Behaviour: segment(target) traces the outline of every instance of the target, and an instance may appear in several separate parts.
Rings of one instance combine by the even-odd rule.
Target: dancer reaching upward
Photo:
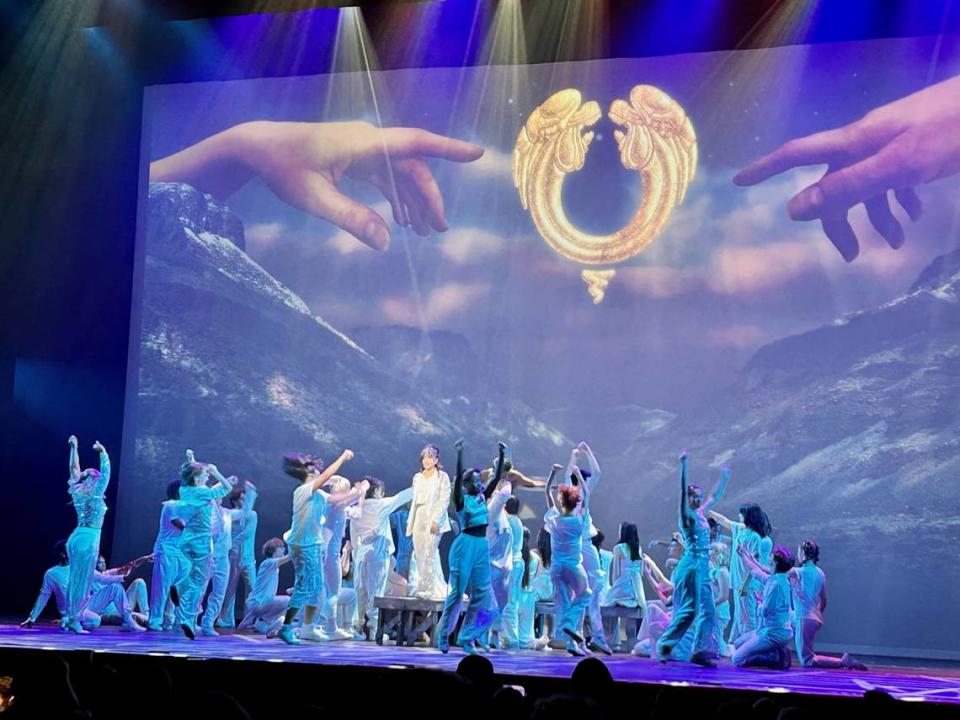
[[[495,477],[491,483],[483,483],[481,471],[476,468],[463,469],[463,439],[456,441],[457,457],[456,477],[453,490],[453,502],[460,519],[461,531],[451,545],[448,558],[450,572],[448,593],[436,631],[436,646],[444,653],[448,652],[451,623],[456,621],[465,592],[469,597],[469,605],[457,641],[461,648],[468,654],[475,654],[474,641],[486,634],[496,614],[491,590],[489,546],[486,539],[489,512],[487,504],[502,479],[506,445],[500,441]]]
[[[590,646],[608,655],[612,655],[612,650],[606,640],[601,611],[601,595],[607,584],[607,578],[602,566],[599,550],[593,542],[593,537],[599,533],[592,520],[588,506],[584,502],[584,537],[581,545],[582,565],[587,575],[590,591],[587,609],[590,621]],[[568,482],[573,482],[574,472],[578,474],[584,485],[584,497],[592,495],[600,481],[601,473],[599,464],[591,448],[585,442],[581,442],[572,452],[564,475]],[[589,470],[579,467],[580,458],[586,459]],[[582,633],[583,624],[582,619],[579,624],[579,629]]]
[[[69,570],[69,581],[67,593],[67,611],[62,621],[63,628],[76,633],[85,632],[81,625],[80,615],[90,595],[94,571],[99,553],[100,535],[107,508],[104,497],[110,478],[111,467],[107,451],[98,440],[92,447],[100,455],[100,469],[80,469],[77,437],[72,435],[68,439],[70,450],[68,490],[77,514],[77,526],[68,538],[66,546]]]
[[[193,451],[187,449],[185,462],[181,465],[181,479],[180,500],[186,525],[180,537],[180,548],[190,564],[189,574],[180,587],[177,619],[183,633],[190,639],[194,639],[198,633],[196,623],[203,591],[207,584],[213,552],[213,522],[215,514],[219,513],[219,501],[231,491],[236,478],[225,478],[215,465],[196,462]],[[207,481],[212,476],[218,484],[208,488]]]
[[[385,487],[381,480],[372,476],[366,476],[362,479],[368,483],[368,491],[356,506],[348,509],[350,540],[353,554],[354,584],[357,595],[357,624],[356,631],[370,637],[369,627],[376,628],[379,611],[374,605],[374,599],[385,594],[389,573],[389,562],[395,549],[390,525],[392,514],[401,507],[412,500],[414,489],[410,487],[391,497],[384,497]]]
[[[568,637],[567,651],[574,656],[585,656],[584,638],[577,630],[589,603],[591,593],[587,574],[583,565],[583,546],[588,524],[589,488],[582,476],[579,468],[574,465],[571,475],[572,484],[560,486],[558,490],[560,505],[559,510],[551,493],[554,479],[563,467],[555,464],[546,485],[547,511],[544,518],[544,526],[551,536],[551,577],[554,588],[555,629]]]
[[[690,662],[708,667],[714,667],[717,654],[715,631],[716,609],[710,584],[709,561],[709,527],[706,514],[714,503],[720,499],[729,481],[729,470],[724,467],[718,485],[705,501],[700,486],[688,482],[688,457],[684,452],[680,457],[679,529],[685,543],[685,550],[672,576],[674,588],[672,621],[657,643],[657,658],[664,662],[669,659],[674,648],[692,623],[694,627]]]
[[[291,553],[295,576],[294,590],[278,636],[287,644],[299,644],[301,640],[326,641],[331,638],[314,626],[316,611],[323,603],[323,544],[322,527],[326,506],[330,503],[339,504],[356,502],[370,486],[362,481],[345,493],[328,494],[321,489],[338,471],[343,464],[354,457],[352,450],[346,450],[325,470],[321,459],[307,455],[294,454],[284,456],[283,471],[301,483],[293,494],[293,508],[291,528],[285,536]],[[293,633],[293,623],[302,608],[303,620],[299,638]]]

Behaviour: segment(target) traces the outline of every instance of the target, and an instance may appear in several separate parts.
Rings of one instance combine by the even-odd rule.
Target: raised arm
[[[217,500],[225,496],[231,492],[233,488],[233,484],[236,480],[236,476],[231,476],[230,478],[224,477],[217,467],[212,464],[206,464],[207,473],[216,480],[218,484],[210,489],[210,499]]]
[[[707,511],[717,502],[721,499],[728,485],[730,477],[730,471],[728,467],[724,466],[721,472],[721,476],[719,481],[704,504],[703,509]]]
[[[492,482],[488,483],[484,489],[484,497],[489,500],[498,486],[503,475],[503,471],[506,448],[506,444],[501,441],[498,444],[498,454],[495,477]]]
[[[458,439],[455,444],[457,452],[456,474],[453,491],[453,500],[456,511],[460,512],[463,508],[463,491],[462,487],[463,479],[463,453],[464,443],[463,439]]]
[[[709,516],[713,518],[717,522],[720,527],[732,532],[733,528],[733,522],[727,517],[711,509],[708,509]]]
[[[79,478],[81,470],[80,466],[78,450],[78,440],[75,435],[71,435],[68,439],[69,451],[69,477],[72,482],[76,482]]]
[[[111,468],[109,456],[104,446],[97,440],[93,446],[94,450],[99,453],[100,459],[100,476],[98,480],[96,488],[98,493],[103,493],[108,485],[110,480],[111,472]]]
[[[688,505],[688,479],[687,475],[688,467],[688,460],[686,452],[683,452],[679,458],[680,470],[680,490],[678,516],[678,522],[681,527],[686,527],[687,523]]]
[[[552,488],[557,474],[563,469],[561,465],[557,464],[554,464],[551,469],[550,473],[545,485],[545,489],[546,503],[548,510],[555,510],[555,504],[552,492]]]
[[[321,488],[332,476],[336,474],[342,465],[353,458],[354,454],[352,450],[345,449],[337,459],[321,472],[319,476],[312,482],[312,489],[315,491]]]
[[[591,486],[591,490],[595,488],[599,481],[601,476],[601,470],[595,455],[589,445],[585,442],[581,442],[578,446],[582,454],[586,456],[591,476],[589,482]]]
[[[506,474],[514,487],[519,488],[538,489],[544,487],[545,481],[540,479],[527,476],[513,467]]]
[[[340,493],[336,493],[328,495],[327,502],[332,505],[336,505],[353,504],[359,502],[366,492],[370,484],[362,480],[348,490]]]
[[[404,505],[412,501],[414,492],[412,487],[408,487],[390,498],[384,498],[382,506],[380,510],[381,515],[388,516]]]

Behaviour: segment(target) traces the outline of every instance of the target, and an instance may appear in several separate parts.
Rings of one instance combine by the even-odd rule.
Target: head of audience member
[[[806,539],[799,545],[797,553],[797,564],[802,565],[809,561],[815,564],[819,563],[819,558],[820,552],[818,543],[812,539]]]
[[[520,501],[515,495],[511,495],[507,500],[504,508],[507,514],[512,515],[518,515],[520,508]]]
[[[366,499],[376,499],[383,498],[385,494],[385,487],[383,481],[376,477],[370,475],[366,475],[360,480],[367,482],[368,486],[365,496]]]
[[[572,685],[577,693],[584,696],[599,699],[607,697],[612,691],[614,681],[610,671],[604,663],[595,657],[589,657],[580,661],[575,668],[571,676]]]
[[[181,481],[179,479],[168,482],[166,489],[166,496],[167,500],[179,500],[180,494]]]
[[[641,559],[642,556],[637,525],[629,522],[622,522],[619,528],[618,544],[625,544],[629,549],[630,559],[635,561]]]
[[[546,569],[549,569],[551,564],[552,550],[550,533],[543,527],[538,530],[537,541],[537,550],[540,557],[542,566]]]
[[[494,668],[492,663],[488,658],[478,655],[466,655],[459,663],[457,667],[456,673],[460,676],[470,681],[479,689],[492,692],[494,679]]]
[[[286,555],[286,546],[282,539],[278,537],[273,537],[266,541],[262,547],[262,555],[266,558],[280,559]]]
[[[559,497],[562,512],[568,514],[574,512],[581,501],[582,497],[580,489],[577,485],[564,485],[559,488]]]
[[[421,472],[432,473],[435,468],[442,468],[440,461],[440,451],[437,445],[431,444],[427,444],[421,451],[420,456]]]
[[[787,548],[783,546],[776,546],[773,551],[772,556],[773,564],[775,573],[785,573],[794,567],[794,557],[791,551]]]

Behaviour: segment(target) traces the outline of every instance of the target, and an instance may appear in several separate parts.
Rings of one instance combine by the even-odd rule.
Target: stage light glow
[[[770,687],[766,689],[768,692],[778,694],[786,694],[791,692],[790,690],[784,687]]]
[[[284,659],[280,658],[269,658],[268,657],[267,662],[276,663],[284,663],[285,661]]]
[[[921,702],[926,702],[926,698],[922,696],[902,696],[898,699],[904,702],[914,702],[912,703]]]

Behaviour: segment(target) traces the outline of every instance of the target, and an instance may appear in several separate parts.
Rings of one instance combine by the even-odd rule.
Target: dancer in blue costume
[[[716,667],[717,647],[715,630],[716,610],[711,586],[709,565],[710,535],[707,513],[713,504],[720,499],[729,481],[729,470],[724,467],[719,484],[705,501],[700,486],[688,483],[688,456],[684,452],[680,457],[680,490],[678,526],[686,547],[671,579],[674,585],[673,602],[674,610],[671,623],[657,642],[657,658],[664,662],[670,659],[674,647],[693,623],[693,636],[690,662],[707,667]]]
[[[745,546],[740,546],[737,551],[753,575],[763,583],[762,600],[760,607],[761,620],[758,628],[739,637],[734,643],[736,649],[733,655],[733,663],[738,667],[761,667],[777,669],[789,669],[791,662],[789,644],[793,636],[791,621],[792,600],[789,573],[794,563],[793,555],[788,549],[780,546],[774,548],[772,555],[774,570],[770,571],[751,556]]]
[[[86,632],[81,625],[80,618],[91,592],[94,572],[99,553],[100,535],[107,508],[104,497],[110,478],[111,470],[109,457],[105,448],[98,440],[92,447],[100,455],[100,469],[80,470],[77,437],[72,435],[68,440],[70,451],[68,490],[77,514],[77,526],[67,540],[66,549],[69,565],[69,581],[67,593],[67,611],[62,620],[62,628],[78,634]]]
[[[572,484],[559,486],[560,507],[559,511],[551,494],[553,481],[562,466],[555,465],[547,482],[546,491],[548,510],[544,518],[544,526],[551,536],[551,577],[554,588],[555,635],[563,634],[568,638],[567,651],[574,656],[585,656],[584,638],[578,631],[578,627],[590,602],[591,593],[588,576],[583,564],[583,539],[589,525],[589,498],[590,489],[575,464],[570,476]]]
[[[464,593],[469,595],[469,605],[457,640],[461,648],[468,654],[475,654],[474,641],[483,638],[497,614],[491,588],[489,547],[486,536],[488,521],[488,502],[499,484],[503,474],[506,445],[500,441],[495,476],[490,483],[485,484],[480,470],[476,468],[463,469],[463,439],[456,441],[457,457],[456,477],[453,492],[453,502],[459,516],[462,530],[452,543],[448,556],[449,574],[449,592],[436,630],[437,646],[443,653],[449,652],[449,636],[451,624],[456,622]]]

